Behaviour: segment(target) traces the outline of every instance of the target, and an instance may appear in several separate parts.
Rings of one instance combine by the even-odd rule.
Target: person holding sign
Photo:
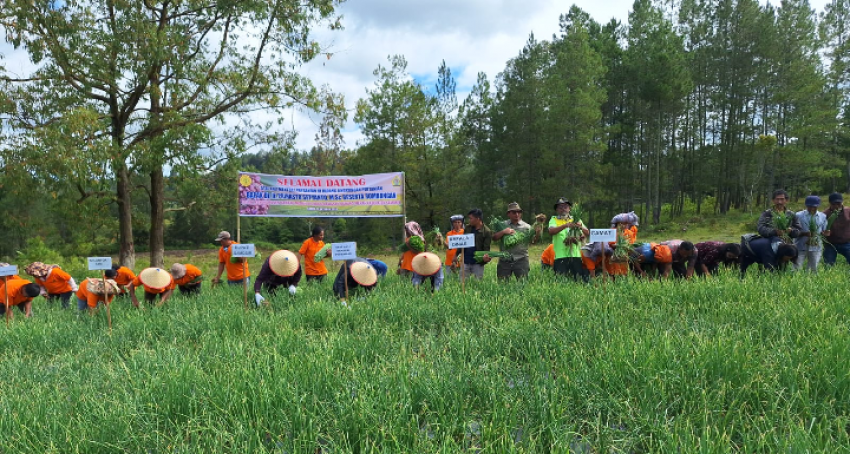
[[[573,203],[561,196],[554,205],[557,214],[550,219],[548,231],[552,238],[552,242],[555,254],[554,271],[557,275],[568,276],[574,279],[587,280],[587,273],[583,270],[580,251],[582,242],[589,237],[589,231],[580,219],[575,221],[571,214]]]
[[[33,262],[25,268],[27,274],[35,278],[35,283],[41,287],[41,295],[45,297],[48,301],[59,299],[63,309],[68,309],[71,295],[78,290],[78,286],[72,277],[57,265],[47,265],[41,262]]]
[[[307,282],[315,281],[322,282],[327,275],[328,271],[322,258],[316,262],[315,257],[317,253],[326,247],[324,240],[324,229],[318,225],[313,227],[312,232],[312,236],[303,242],[301,247],[298,252],[304,259],[304,265]],[[330,255],[330,251],[327,251],[326,257]]]
[[[87,309],[93,314],[99,303],[110,304],[116,296],[120,293],[120,289],[115,279],[117,273],[114,269],[104,270],[105,280],[100,278],[88,278],[81,282],[80,287],[76,294],[78,302],[78,308],[81,312]]]
[[[356,291],[362,290],[369,293],[377,287],[377,272],[374,266],[366,259],[357,257],[357,258],[345,261],[346,265],[340,268],[333,285],[334,294],[345,303],[346,293],[346,267],[348,276],[347,282],[347,286],[349,293]]]
[[[450,217],[452,228],[446,235],[446,245],[449,245],[449,236],[460,235],[464,234],[463,219],[464,219],[463,215],[458,214]],[[447,249],[446,256],[445,265],[450,270],[456,274],[458,274],[459,266],[454,262],[455,257],[459,252],[455,249]]]
[[[507,210],[509,221],[505,229],[493,234],[493,239],[498,241],[502,239],[503,251],[510,253],[511,259],[500,258],[497,267],[497,278],[504,280],[508,280],[512,275],[519,279],[527,277],[530,269],[528,250],[528,245],[531,238],[532,227],[521,219],[523,211],[517,202],[513,202],[508,205]],[[508,246],[508,238],[505,237],[525,238],[522,240],[514,241],[512,245]]]
[[[222,230],[214,241],[222,243],[218,253],[219,265],[217,275],[212,281],[215,285],[221,281],[221,277],[225,270],[227,279],[229,285],[244,285],[250,283],[250,272],[248,268],[247,259],[245,258],[232,257],[232,245],[239,243],[233,241],[229,232]]]
[[[462,253],[459,250],[454,260],[458,264],[463,256],[464,273],[474,275],[478,280],[483,279],[484,270],[484,266],[491,261],[491,257],[486,253],[477,258],[475,253],[490,251],[493,235],[492,231],[483,223],[483,213],[481,209],[476,208],[469,211],[468,216],[468,224],[464,230],[465,235],[470,234],[474,235],[474,246],[465,248]]]
[[[181,294],[185,296],[195,296],[200,295],[203,278],[203,274],[201,270],[192,264],[186,264],[174,263],[171,268],[170,272],[174,280],[174,284],[179,289]]]
[[[42,289],[39,285],[24,279],[12,277],[5,282],[0,278],[0,293],[4,298],[8,295],[9,306],[18,306],[19,310],[24,313],[27,318],[32,317],[32,302],[34,298],[40,295]],[[0,301],[0,315],[6,315],[6,310],[5,301]],[[13,318],[14,313],[10,312],[8,317]]]
[[[127,296],[127,288],[133,281],[136,277],[135,273],[127,267],[117,264],[113,264],[112,269],[116,271],[116,275],[114,279],[120,288],[120,292],[119,296]]]
[[[426,278],[430,278],[432,293],[440,289],[444,281],[444,275],[441,262],[438,256],[430,252],[423,252],[415,256],[412,261],[412,265],[414,272],[412,280],[414,287],[418,288]]]
[[[158,295],[161,299],[157,306],[165,304],[172,294],[174,287],[174,280],[170,273],[164,270],[157,268],[147,268],[141,272],[131,284],[128,290],[134,307],[139,308],[139,303],[135,290],[138,287],[143,287],[145,295],[145,301],[150,304],[153,304]]]
[[[273,253],[265,260],[260,272],[255,279],[254,288],[256,305],[259,306],[266,300],[261,294],[261,289],[265,289],[270,296],[275,296],[276,290],[280,287],[286,287],[291,295],[295,295],[302,276],[302,272],[298,258],[294,253],[288,250],[278,250]]]

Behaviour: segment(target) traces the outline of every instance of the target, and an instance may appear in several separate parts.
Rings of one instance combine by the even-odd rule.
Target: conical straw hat
[[[96,295],[104,296],[113,295],[117,295],[121,292],[115,280],[107,279],[105,281],[106,286],[104,288],[104,280],[96,278],[89,278],[86,285],[87,291]]]
[[[288,250],[278,250],[269,257],[269,265],[272,272],[281,277],[289,277],[295,274],[299,268],[300,264],[298,259],[294,253]]]
[[[440,269],[442,264],[440,258],[435,254],[428,252],[424,252],[415,256],[412,260],[412,269],[418,274],[424,276],[430,276],[436,274]]]
[[[156,268],[147,268],[140,272],[139,277],[142,283],[151,289],[160,290],[164,289],[171,285],[173,279],[170,273],[162,269]]]
[[[355,262],[350,265],[348,272],[356,282],[362,286],[367,287],[374,285],[377,281],[377,273],[374,267],[369,262]]]

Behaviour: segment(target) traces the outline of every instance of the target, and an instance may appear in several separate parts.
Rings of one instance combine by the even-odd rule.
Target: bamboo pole
[[[11,313],[11,309],[9,305],[8,290],[8,276],[3,276],[4,284],[4,301],[6,312],[6,324],[8,329]]]

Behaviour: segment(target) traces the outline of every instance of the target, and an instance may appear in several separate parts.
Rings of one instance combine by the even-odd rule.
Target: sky
[[[458,102],[462,102],[474,83],[479,72],[485,72],[491,82],[509,60],[518,54],[532,32],[538,40],[548,40],[559,31],[559,16],[567,12],[573,4],[587,12],[598,22],[605,23],[614,18],[626,24],[633,0],[580,0],[568,1],[546,0],[348,0],[337,10],[343,17],[343,31],[317,31],[316,37],[333,55],[330,61],[322,56],[302,67],[301,73],[313,80],[316,86],[329,85],[333,91],[344,94],[346,105],[350,112],[349,121],[344,129],[345,147],[354,149],[363,138],[353,120],[353,110],[357,100],[366,96],[366,89],[373,86],[375,78],[372,73],[379,64],[387,66],[387,56],[403,54],[408,62],[408,72],[427,89],[433,90],[438,68],[444,59],[457,81]],[[321,116],[301,111],[292,111],[284,118],[285,124],[298,132],[297,149],[307,150],[313,147]],[[0,54],[7,69],[24,68],[28,66],[25,53],[14,50],[0,38]],[[810,0],[810,5],[820,13],[829,0]]]

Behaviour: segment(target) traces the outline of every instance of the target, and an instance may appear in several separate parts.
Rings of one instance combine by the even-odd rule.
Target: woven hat
[[[370,263],[362,262],[355,262],[350,265],[348,272],[357,283],[364,287],[368,287],[376,284],[377,280],[377,273],[374,267]]]
[[[170,273],[160,268],[147,268],[139,273],[139,279],[144,285],[152,289],[161,290],[166,288],[171,285],[173,279]]]
[[[114,280],[110,279],[104,280],[102,279],[88,278],[86,287],[87,291],[96,295],[105,296],[114,295],[118,295],[120,292],[118,285]]]
[[[277,275],[283,277],[289,277],[293,275],[298,271],[300,264],[298,259],[294,253],[288,250],[278,250],[269,256],[269,266],[272,272]]]
[[[506,210],[508,213],[512,211],[516,211],[521,212],[523,211],[520,206],[517,202],[513,202],[508,205]]]
[[[25,270],[28,275],[38,278],[43,278],[47,276],[52,266],[47,265],[41,262],[34,262],[26,266]]]
[[[216,239],[213,241],[219,242],[226,239],[226,240],[230,240],[231,236],[229,232],[225,231],[221,231],[218,235]]]
[[[435,274],[441,269],[441,260],[437,255],[429,252],[422,252],[414,257],[412,260],[412,269],[418,274],[424,276],[430,276]]]
[[[170,271],[174,279],[180,279],[186,275],[187,269],[185,265],[178,263],[174,263],[171,268]]]

